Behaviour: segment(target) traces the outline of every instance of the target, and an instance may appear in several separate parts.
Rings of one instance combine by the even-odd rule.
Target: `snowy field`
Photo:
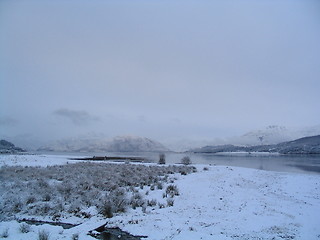
[[[147,235],[149,240],[172,239],[176,240],[197,239],[303,239],[307,240],[320,239],[320,174],[281,173],[234,167],[196,165],[198,172],[187,175],[173,174],[174,184],[179,188],[179,196],[175,196],[173,206],[162,208],[157,206],[142,208],[130,209],[126,212],[117,214],[112,218],[107,219],[98,214],[96,209],[88,209],[92,217],[88,218],[71,217],[63,220],[63,222],[81,224],[68,230],[58,226],[52,226],[47,224],[38,226],[31,225],[29,229],[23,233],[24,225],[14,220],[0,223],[0,237],[12,240],[19,240],[38,239],[39,232],[44,231],[49,234],[48,240],[63,239],[95,239],[87,235],[87,232],[107,222],[109,227],[116,226],[135,235]],[[67,164],[67,162],[74,163],[63,156],[11,155],[1,155],[0,160],[0,166],[41,166]],[[155,199],[159,202],[163,201],[162,190],[148,191],[148,198]]]

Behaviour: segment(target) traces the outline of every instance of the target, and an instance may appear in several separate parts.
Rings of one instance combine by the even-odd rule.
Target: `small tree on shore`
[[[165,164],[166,162],[165,158],[165,154],[164,153],[160,153],[162,154],[159,154],[159,159],[158,164]]]
[[[190,165],[191,164],[191,160],[189,156],[186,156],[181,159],[181,163],[185,165]]]

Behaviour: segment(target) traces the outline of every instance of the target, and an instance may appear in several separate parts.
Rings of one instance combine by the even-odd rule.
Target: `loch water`
[[[193,164],[206,164],[222,166],[229,166],[251,168],[269,171],[288,172],[295,172],[311,174],[320,174],[320,154],[298,155],[286,155],[262,153],[218,153],[214,154],[206,153],[186,153],[166,152],[166,164],[175,164],[180,163],[182,158],[185,156],[189,156]],[[65,153],[67,152],[59,153],[47,152],[41,154],[62,155],[70,156],[70,158],[77,156],[78,157],[109,156],[107,157],[140,157],[145,158],[147,162],[152,162],[157,163],[159,159],[159,153],[151,152],[112,152],[78,153]]]

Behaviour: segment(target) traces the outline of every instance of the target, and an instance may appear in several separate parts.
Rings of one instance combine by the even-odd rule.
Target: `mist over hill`
[[[119,136],[111,139],[87,139],[83,138],[75,139],[67,139],[56,141],[52,143],[42,147],[38,148],[38,151],[44,151],[67,152],[165,152],[170,150],[158,142],[145,137],[129,136]]]
[[[294,140],[305,137],[320,135],[320,125],[315,125],[317,126],[295,128],[275,125],[270,125],[266,127],[259,129],[249,131],[243,134],[238,136],[226,137],[212,137],[212,139],[205,139],[200,140],[190,139],[182,139],[168,142],[167,145],[172,149],[178,151],[187,151],[191,149],[200,148],[206,146],[214,146],[218,149],[230,145],[246,147],[250,146],[265,145],[271,145]]]
[[[174,139],[161,138],[161,142],[149,138],[132,136],[125,136],[110,138],[106,133],[102,133],[83,134],[76,137],[68,138],[63,138],[59,140],[52,139],[51,141],[42,141],[35,136],[27,138],[23,135],[12,137],[4,137],[2,138],[15,143],[19,146],[30,151],[38,150],[43,151],[70,152],[102,152],[106,151],[119,152],[150,152],[159,152],[171,150],[181,152],[206,146],[214,146],[219,149],[228,145],[242,147],[268,145],[272,145],[297,139],[310,136],[320,135],[320,125],[309,127],[297,128],[293,128],[275,125],[271,125],[264,128],[250,131],[240,136],[227,137],[223,137],[212,135],[212,138],[201,139],[200,137],[180,138],[178,136]]]
[[[228,142],[229,144],[238,145],[250,146],[261,145],[265,145],[276,144],[288,141],[291,141],[300,138],[311,136],[320,135],[320,125],[310,127],[296,128],[291,128],[283,126],[274,125],[270,125],[262,129],[253,130],[246,133],[241,136],[232,138]]]

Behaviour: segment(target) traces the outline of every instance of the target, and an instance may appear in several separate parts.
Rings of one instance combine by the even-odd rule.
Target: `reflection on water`
[[[74,224],[58,222],[42,221],[35,220],[33,220],[22,218],[24,219],[18,220],[18,222],[22,222],[32,225],[37,225],[35,226],[47,224],[54,226],[60,226],[64,229],[69,229],[74,227],[78,225]]]
[[[191,154],[195,162],[211,164],[242,167],[251,168],[270,171],[291,172],[295,172],[316,173],[320,174],[320,156],[314,155],[247,155],[243,156],[237,155],[228,156],[224,155],[206,154]]]
[[[263,155],[247,154],[243,155],[239,154],[226,155],[220,154],[203,154],[181,153],[166,153],[166,164],[180,163],[182,157],[187,155],[190,157],[193,164],[206,164],[230,166],[234,166],[258,169],[270,171],[291,172],[302,172],[314,174],[320,174],[320,155],[277,155],[267,154]],[[60,153],[61,155],[78,156],[118,156],[122,157],[126,156],[135,157],[141,157],[146,158],[152,162],[158,162],[159,158],[159,153],[142,152],[138,153],[137,152],[125,153],[111,153],[101,152],[99,153]],[[51,152],[46,154],[60,154]]]
[[[304,165],[300,165],[296,164],[298,165],[293,165],[294,167],[299,168],[305,171],[308,171],[318,173],[320,174],[320,166],[312,166]]]

